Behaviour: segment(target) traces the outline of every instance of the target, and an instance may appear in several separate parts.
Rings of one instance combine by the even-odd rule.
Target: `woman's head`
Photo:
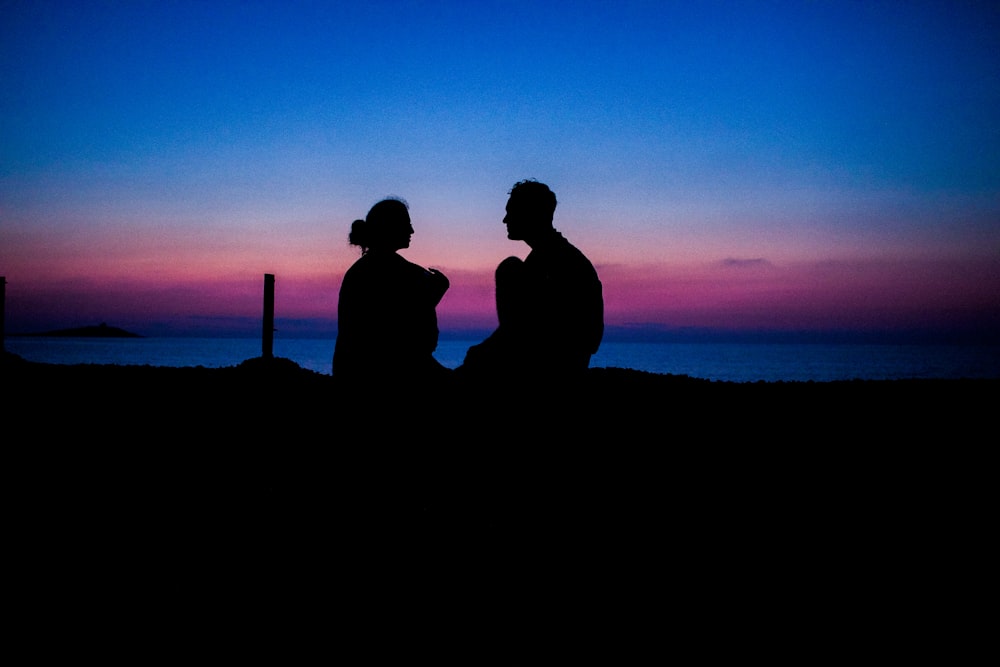
[[[363,254],[372,249],[393,251],[403,248],[409,247],[411,237],[414,232],[409,215],[406,201],[398,197],[389,197],[378,202],[371,208],[364,220],[358,219],[353,222],[349,235],[349,242],[353,245],[361,247]]]

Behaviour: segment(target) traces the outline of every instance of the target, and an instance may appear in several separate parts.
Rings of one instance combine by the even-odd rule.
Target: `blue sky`
[[[0,271],[8,279],[8,329],[87,324],[106,319],[157,332],[194,332],[196,321],[215,317],[256,330],[260,274],[278,274],[278,308],[312,331],[333,332],[338,281],[357,253],[345,243],[350,222],[388,193],[408,199],[416,233],[407,258],[445,270],[454,284],[439,310],[446,327],[490,327],[489,276],[501,258],[528,250],[507,240],[501,222],[508,189],[529,176],[550,183],[560,200],[555,225],[592,258],[605,281],[612,327],[758,329],[932,328],[1000,326],[1000,4],[971,2],[1,2],[0,49]]]

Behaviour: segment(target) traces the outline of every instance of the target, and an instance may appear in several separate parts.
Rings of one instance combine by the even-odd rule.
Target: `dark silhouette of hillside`
[[[515,609],[518,623],[542,607],[532,626],[547,628],[551,606],[534,602],[542,594],[584,609],[635,610],[629,624],[646,622],[650,597],[667,600],[707,634],[719,627],[712,615],[720,604],[743,625],[757,618],[761,599],[805,611],[804,634],[821,622],[840,622],[845,603],[858,615],[867,591],[908,604],[936,586],[914,589],[914,582],[940,571],[950,585],[987,553],[991,479],[981,435],[991,430],[999,380],[938,380],[754,383],[719,382],[615,368],[593,368],[574,384],[544,394],[503,386],[435,392],[409,387],[386,409],[393,388],[363,394],[287,359],[261,357],[227,368],[41,364],[27,361],[0,365],[5,404],[0,419],[11,474],[12,524],[6,531],[15,568],[46,601],[66,594],[133,599],[138,589],[152,601],[212,597],[206,613],[248,614],[259,621],[328,599],[349,610],[401,597],[425,607],[427,600],[454,600],[458,620],[448,620],[448,632],[484,632],[484,614]],[[870,621],[875,628],[887,607],[879,603]],[[483,642],[507,650],[507,636]]]

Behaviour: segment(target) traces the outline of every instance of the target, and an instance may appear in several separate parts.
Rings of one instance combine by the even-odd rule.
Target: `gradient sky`
[[[506,255],[526,256],[526,245],[508,240],[501,220],[512,183],[529,176],[550,184],[559,199],[554,225],[593,260],[604,283],[609,337],[704,332],[956,332],[1000,336],[1000,4],[992,2],[545,2],[220,2],[0,0],[0,275],[6,278],[6,332],[17,333],[108,322],[147,335],[260,335],[264,273],[274,274],[277,335],[334,336],[339,280],[359,253],[346,242],[350,223],[386,194],[406,198],[416,232],[406,258],[445,271],[453,285],[438,308],[444,333],[494,327],[492,270]]]

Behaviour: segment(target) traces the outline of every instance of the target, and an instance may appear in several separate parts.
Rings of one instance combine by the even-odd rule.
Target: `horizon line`
[[[864,329],[803,329],[797,330],[700,328],[696,327],[666,328],[659,326],[613,326],[606,327],[602,343],[632,343],[665,344],[674,343],[745,344],[925,344],[1000,345],[1000,328],[924,328],[868,330]],[[68,332],[87,329],[116,329],[137,337],[148,338],[216,338],[249,339],[262,338],[260,328],[251,331],[245,327],[205,329],[177,329],[163,328],[150,334],[133,330],[138,327],[120,327],[102,323],[29,332],[0,332],[5,337],[53,337],[66,336]],[[483,328],[441,328],[439,340],[477,342],[485,339],[494,330]],[[274,336],[287,339],[336,339],[337,331],[293,327],[283,333],[280,327],[276,327]]]

